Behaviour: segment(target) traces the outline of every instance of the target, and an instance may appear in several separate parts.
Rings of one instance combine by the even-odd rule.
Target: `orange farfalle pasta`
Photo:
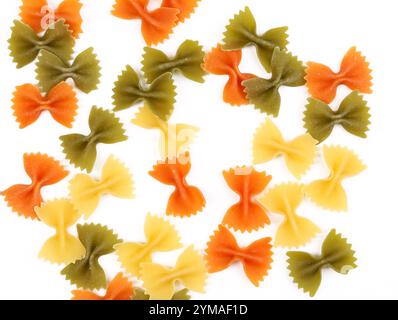
[[[240,248],[233,234],[224,226],[220,225],[219,228],[210,239],[207,245],[206,256],[210,273],[221,271],[227,268],[236,261],[240,261],[248,278],[255,286],[259,286],[259,284],[268,273],[271,268],[272,257],[271,244],[271,238],[263,238],[254,242],[246,248]]]
[[[63,179],[68,175],[68,171],[63,168],[59,162],[45,154],[24,154],[24,167],[27,174],[31,179],[32,183],[28,185],[20,184],[15,185],[2,192],[1,195],[5,196],[6,201],[13,211],[27,218],[38,219],[34,209],[35,207],[40,206],[43,201],[41,194],[42,187],[55,184]]]
[[[343,85],[347,86],[352,90],[356,90],[362,93],[372,93],[372,81],[371,70],[367,61],[355,47],[352,47],[344,57],[340,67],[340,71],[336,73],[334,72],[328,67],[322,64],[311,62],[308,63],[307,74],[306,78],[308,90],[313,97],[323,101],[326,103],[331,103],[335,98],[338,86]]]
[[[47,95],[43,96],[40,91],[39,88],[31,84],[25,84],[17,87],[13,99],[13,105],[14,115],[21,128],[24,128],[34,123],[40,116],[43,111],[49,111],[54,120],[66,127],[71,128],[78,107],[76,95],[71,86],[64,81],[53,87]]]
[[[147,8],[149,0],[116,0],[116,3],[113,8],[112,14],[118,18],[131,20],[132,19],[141,19],[142,21],[141,31],[147,45],[155,45],[162,42],[168,38],[178,21],[178,15],[180,10],[173,8],[165,7],[161,7],[150,12]]]
[[[114,279],[110,282],[109,282],[107,290],[104,296],[98,295],[90,291],[74,290],[72,292],[73,295],[72,300],[131,300],[134,294],[133,284],[128,279],[128,278],[123,276],[123,273],[118,273]]]
[[[82,31],[81,25],[83,20],[80,13],[82,6],[79,0],[65,0],[60,3],[58,7],[54,10],[49,7],[47,0],[22,0],[23,2],[20,8],[20,16],[23,22],[31,27],[38,33],[43,31],[59,20],[63,18],[76,39]]]
[[[201,0],[163,0],[161,6],[162,7],[172,8],[177,9],[179,10],[178,17],[179,22],[184,22],[194,11],[198,4]]]
[[[196,187],[191,186],[187,184],[186,179],[191,167],[189,153],[186,153],[176,158],[167,158],[164,162],[160,161],[149,173],[152,177],[165,184],[174,186],[175,188],[169,199],[166,211],[167,215],[186,217],[193,215],[202,210],[206,202],[202,192]]]
[[[204,59],[203,68],[208,72],[217,75],[228,75],[229,79],[224,89],[223,98],[225,102],[234,105],[243,105],[249,102],[244,91],[243,81],[256,77],[257,76],[251,74],[241,73],[239,69],[239,65],[242,57],[242,50],[227,51],[223,51],[220,44],[217,47],[212,49],[212,51],[207,54]]]
[[[257,172],[254,168],[248,167],[238,167],[222,173],[229,187],[240,196],[240,200],[228,210],[223,219],[223,224],[236,230],[244,231],[248,231],[250,232],[270,223],[266,210],[253,198],[262,192],[270,182],[273,176],[267,176],[265,172]]]

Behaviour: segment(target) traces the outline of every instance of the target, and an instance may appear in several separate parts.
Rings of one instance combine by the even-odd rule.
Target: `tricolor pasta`
[[[72,286],[72,300],[188,300],[193,293],[205,293],[207,278],[237,262],[242,265],[245,275],[254,286],[259,287],[271,269],[273,249],[299,248],[318,240],[316,236],[325,230],[320,213],[314,223],[300,205],[309,200],[326,210],[347,211],[350,192],[343,187],[343,181],[364,171],[366,167],[356,154],[347,147],[322,144],[338,126],[357,137],[366,138],[370,127],[370,109],[364,95],[372,92],[372,71],[364,56],[353,46],[345,55],[337,73],[322,64],[312,62],[304,63],[288,48],[288,27],[277,27],[262,33],[250,9],[246,7],[231,19],[217,42],[207,48],[198,41],[185,39],[169,51],[154,47],[172,37],[174,28],[188,20],[200,4],[200,0],[163,0],[153,9],[148,0],[115,0],[110,14],[121,19],[140,20],[140,26],[131,26],[131,38],[143,39],[142,61],[134,61],[121,72],[108,95],[113,104],[104,108],[92,106],[88,119],[88,132],[76,135],[66,131],[60,137],[59,151],[64,153],[64,159],[57,160],[43,153],[24,153],[23,158],[24,169],[31,182],[7,187],[1,193],[10,211],[44,226],[38,258],[62,267],[61,273]],[[10,107],[19,128],[42,127],[42,114],[48,112],[61,129],[70,129],[79,118],[83,94],[95,95],[101,81],[100,59],[92,46],[78,54],[75,46],[82,32],[84,0],[64,0],[51,7],[46,0],[21,0],[19,19],[13,22],[9,44],[10,55],[18,70],[34,62],[37,84],[28,80],[14,89]],[[179,105],[177,82],[186,81],[191,85],[205,82],[207,73],[224,76],[226,82],[221,93],[224,102],[234,106],[244,106],[238,110],[245,113],[250,105],[260,124],[254,132],[251,164],[237,166],[216,175],[230,201],[223,203],[225,212],[211,212],[213,201],[220,201],[216,194],[207,196],[207,184],[196,180],[200,188],[187,182],[191,170],[196,170],[202,164],[197,160],[196,140],[206,130],[189,121],[176,121],[173,116]],[[320,255],[315,256],[304,251],[287,251],[287,268],[298,287],[314,296],[321,284],[323,268],[330,268],[343,275],[358,266],[350,243],[333,229],[324,239]],[[156,215],[145,212],[134,212],[138,219],[144,216],[142,239],[134,233],[125,240],[106,225],[97,223],[95,212],[103,207],[102,198],[110,194],[109,201],[122,201],[130,209],[132,199],[153,190],[135,179],[143,171],[152,183],[160,182],[168,198],[163,210]],[[161,149],[152,170],[134,167],[134,180],[130,170],[130,163],[116,154],[104,158],[98,144],[127,143],[132,126],[158,131]],[[309,93],[307,106],[302,102],[304,127],[289,141],[284,128],[267,116],[278,117],[284,100],[283,87],[296,87],[304,93]],[[281,156],[286,164],[278,169],[300,180],[315,166],[322,167],[316,157],[322,149],[329,176],[312,182],[278,182],[284,177],[267,168],[270,162]],[[200,235],[201,240],[209,238],[208,243],[194,244],[194,236],[181,233],[180,227],[202,217],[206,214],[219,214],[219,228],[212,234],[212,228]],[[255,74],[268,73],[265,77],[239,70],[247,47],[254,47],[261,70],[254,70]],[[61,198],[51,198],[42,195],[42,189],[59,183],[69,175],[69,170],[74,174]],[[246,246],[239,245],[243,233],[268,233],[275,224],[274,213],[284,218],[271,236],[260,236]],[[157,262],[157,253],[168,255],[177,250],[181,250],[173,268]],[[120,270],[110,274],[100,258],[112,254],[118,259]],[[340,103],[334,102],[341,84],[352,90]],[[135,106],[139,107],[132,120],[122,111]],[[43,143],[54,138],[43,134]],[[291,116],[290,121],[302,121]],[[95,166],[103,163],[101,171]],[[197,10],[198,19],[204,19]],[[135,128],[141,135],[145,131]]]

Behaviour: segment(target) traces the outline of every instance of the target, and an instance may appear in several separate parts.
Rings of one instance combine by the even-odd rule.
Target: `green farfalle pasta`
[[[89,135],[75,134],[70,134],[59,137],[62,142],[63,151],[65,154],[67,159],[78,168],[85,169],[90,173],[96,161],[97,153],[97,144],[113,144],[127,140],[122,124],[114,113],[94,106],[90,112],[89,121],[89,127],[91,131]]]
[[[97,224],[85,224],[83,225],[77,225],[78,237],[86,250],[86,254],[84,258],[68,265],[61,272],[61,274],[66,276],[66,279],[79,288],[94,290],[96,289],[105,288],[107,284],[105,272],[99,263],[99,257],[112,253],[114,245],[120,242],[117,235],[111,230],[104,226]]]
[[[258,57],[261,63],[267,72],[271,72],[271,61],[274,49],[278,47],[281,49],[286,49],[288,42],[287,40],[288,36],[287,32],[288,28],[284,27],[275,28],[268,31],[261,35],[257,35],[257,28],[256,21],[252,13],[248,7],[245,7],[244,11],[241,11],[231,19],[224,33],[223,46],[222,46],[224,50],[237,50],[253,44],[256,48]]]
[[[254,104],[257,109],[270,115],[278,116],[281,103],[281,97],[278,89],[282,86],[295,87],[302,86],[306,83],[304,78],[305,76],[305,68],[302,62],[290,53],[279,49],[280,48],[275,48],[271,62],[272,76],[270,79],[256,78],[249,79],[242,82],[246,93],[250,103]]]
[[[17,68],[21,68],[29,64],[35,60],[41,50],[45,50],[54,54],[62,61],[67,61],[72,57],[75,40],[64,21],[60,20],[56,22],[53,28],[48,28],[46,32],[41,36],[36,33],[31,27],[21,22],[16,20],[12,29],[11,37],[9,40],[10,55],[13,57],[13,61],[17,64]]]
[[[290,275],[295,283],[306,292],[313,296],[315,295],[320,285],[322,277],[322,269],[327,268],[331,268],[335,271],[341,274],[346,274],[351,270],[357,267],[355,263],[356,259],[354,255],[355,253],[351,248],[351,246],[341,234],[337,234],[335,229],[332,229],[324,241],[322,247],[322,251],[320,256],[313,256],[305,252],[295,251],[291,251],[287,253],[288,259],[288,268],[290,271]]]
[[[200,83],[204,83],[204,75],[207,73],[201,68],[205,54],[202,47],[197,41],[185,40],[179,47],[174,57],[169,57],[163,52],[157,49],[149,47],[144,48],[144,52],[142,64],[143,64],[142,71],[147,81],[151,82],[160,76],[168,72],[172,73],[177,70],[183,74],[186,78]]]
[[[99,83],[101,69],[93,48],[89,48],[77,55],[73,62],[67,62],[71,59],[60,59],[58,56],[47,51],[42,51],[38,59],[36,71],[40,88],[45,92],[49,92],[52,88],[61,82],[70,78],[75,82],[76,87],[85,93],[88,93],[96,89]]]
[[[319,142],[322,142],[328,138],[336,125],[340,125],[348,132],[356,136],[363,138],[367,137],[366,132],[368,131],[370,123],[369,119],[370,119],[369,109],[365,100],[357,91],[354,91],[345,98],[340,105],[337,111],[332,110],[329,105],[317,99],[312,98],[308,99],[308,103],[304,115],[304,126],[310,135]]]
[[[189,300],[192,298],[190,297],[188,289],[183,289],[176,292],[171,299],[172,300]],[[144,290],[139,288],[135,288],[134,291],[134,295],[132,300],[150,300],[150,296],[147,294],[146,294]]]
[[[131,66],[127,66],[115,83],[113,91],[114,93],[113,98],[114,110],[118,111],[126,109],[140,102],[144,102],[151,110],[151,111],[161,119],[167,121],[174,109],[175,97],[176,95],[174,83],[170,72],[165,73],[158,77],[150,84],[143,84],[138,75]]]

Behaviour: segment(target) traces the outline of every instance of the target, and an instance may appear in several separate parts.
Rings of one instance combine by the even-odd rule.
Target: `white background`
[[[336,69],[346,51],[355,44],[366,56],[374,72],[374,94],[366,97],[371,108],[372,124],[368,139],[362,140],[337,128],[326,143],[343,144],[355,150],[369,167],[365,173],[344,182],[349,201],[349,213],[328,213],[305,200],[298,212],[316,222],[323,232],[302,250],[317,253],[324,238],[331,228],[336,228],[348,238],[356,252],[359,267],[345,276],[326,270],[316,299],[368,299],[397,298],[397,235],[398,225],[397,196],[397,126],[398,122],[397,89],[397,2],[389,0],[338,0],[330,1],[308,0],[284,0],[274,1],[252,0],[203,0],[193,17],[177,27],[170,39],[158,47],[173,54],[178,45],[187,38],[199,40],[207,51],[221,41],[225,26],[233,15],[248,5],[256,17],[259,32],[283,25],[289,26],[289,49],[302,60],[322,62]],[[20,1],[6,0],[1,2],[0,19],[0,146],[1,153],[0,190],[13,184],[29,182],[22,165],[23,152],[42,152],[64,160],[58,137],[68,133],[87,133],[87,118],[93,104],[111,109],[113,83],[127,63],[139,69],[144,44],[140,32],[140,22],[118,19],[110,14],[113,0],[83,0],[84,32],[77,43],[76,53],[92,45],[101,60],[102,76],[99,89],[87,95],[79,93],[79,113],[73,129],[69,130],[57,124],[46,114],[30,127],[20,130],[12,114],[11,101],[15,86],[27,83],[35,83],[34,64],[17,71],[7,49],[12,21],[18,17]],[[227,77],[208,75],[205,84],[194,83],[179,76],[175,76],[178,93],[176,108],[171,120],[199,126],[201,130],[191,150],[192,166],[188,181],[202,189],[207,200],[207,206],[203,212],[190,219],[173,219],[185,243],[202,250],[228,208],[238,199],[223,180],[222,170],[238,165],[251,165],[251,140],[255,130],[266,117],[249,106],[234,108],[222,102],[222,90]],[[89,221],[106,224],[127,241],[144,241],[143,224],[147,212],[163,215],[171,189],[150,177],[147,173],[159,158],[157,133],[133,126],[130,121],[136,111],[136,107],[120,113],[129,137],[127,142],[114,145],[101,145],[93,174],[97,175],[108,156],[113,154],[124,161],[134,173],[136,196],[132,201],[106,197]],[[44,224],[19,218],[0,200],[0,299],[69,299],[72,287],[59,273],[62,267],[39,260],[37,256],[42,244],[54,231]],[[286,267],[286,250],[275,248],[272,269],[259,288],[252,286],[238,264],[222,272],[210,275],[205,294],[192,294],[196,299],[308,299],[290,279]],[[287,139],[303,133],[302,115],[308,95],[305,88],[282,88],[282,104],[280,116],[275,121]],[[272,185],[295,179],[287,172],[282,159],[257,167],[273,175]],[[271,215],[272,225],[252,234],[236,234],[241,246],[261,237],[274,235],[282,216]],[[253,50],[245,49],[241,70],[265,76]],[[43,191],[45,199],[67,196],[67,184],[72,175],[64,181]],[[121,270],[114,254],[100,259],[110,279]],[[325,176],[328,172],[319,153],[317,160],[304,182]],[[172,265],[179,252],[156,255],[156,261]],[[349,91],[342,87],[335,102],[336,107]],[[62,161],[72,173],[78,173],[66,161]]]

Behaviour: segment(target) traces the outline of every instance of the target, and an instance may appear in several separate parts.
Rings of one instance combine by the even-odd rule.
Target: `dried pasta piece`
[[[146,238],[146,243],[134,242],[126,242],[118,244],[115,247],[116,253],[124,269],[130,274],[139,277],[141,264],[144,263],[152,262],[152,254],[156,252],[165,252],[175,250],[182,247],[178,233],[174,226],[165,219],[148,214],[145,221],[144,230]]]
[[[61,199],[59,200],[55,200],[44,203],[39,207],[36,207],[35,211],[40,220],[49,226],[55,229],[56,234],[45,242],[40,251],[39,257],[50,262],[58,264],[67,264],[72,263],[85,256],[86,252],[85,248],[78,238],[68,233],[68,228],[72,226],[77,222],[81,215],[74,207],[72,203],[67,199]]]
[[[327,103],[331,103],[334,99],[336,95],[337,89],[340,85],[344,85],[348,87],[352,90],[356,90],[362,93],[372,93],[372,81],[371,70],[365,57],[354,47],[352,47],[346,54],[341,64],[339,72],[335,73],[328,67],[322,64],[311,62],[308,63],[308,67],[306,73],[307,86],[310,94],[315,98]]]
[[[21,128],[24,128],[34,123],[44,111],[48,111],[54,120],[66,127],[71,128],[78,108],[76,95],[71,86],[64,82],[61,82],[44,95],[40,92],[39,88],[31,84],[25,84],[17,87],[14,93],[12,110],[14,110],[14,115]]]
[[[83,5],[81,4],[79,0],[63,0],[55,10],[49,7],[47,0],[22,0],[22,4],[20,8],[20,16],[22,21],[33,29],[37,34],[52,27],[53,23],[63,19],[75,38],[78,38],[82,30],[81,26],[83,21],[80,12]]]
[[[255,198],[258,194],[262,193],[272,179],[272,176],[267,176],[265,172],[259,172],[250,167],[237,167],[223,172],[224,178],[231,189],[240,196],[239,202],[230,207],[223,218],[223,224],[236,230],[243,231],[241,232],[257,230],[265,225],[270,223],[266,210],[259,204]]]
[[[168,158],[164,161],[161,161],[153,167],[153,171],[148,172],[152,177],[164,184],[170,185],[176,188],[169,198],[166,213],[168,215],[183,217],[188,217],[195,214],[204,208],[206,201],[201,191],[196,187],[188,185],[186,181],[186,177],[191,169],[191,165],[189,153],[180,155],[176,158]]]
[[[205,72],[201,67],[205,53],[197,41],[189,40],[185,40],[179,47],[174,57],[170,57],[160,50],[145,46],[142,64],[142,71],[149,84],[160,76],[168,72],[172,73],[179,70],[186,78],[203,84]]]
[[[176,292],[175,292],[171,299],[172,300],[181,301],[186,300],[190,300],[191,298],[190,294],[188,289],[182,289]]]
[[[299,247],[308,243],[320,230],[314,223],[307,219],[297,215],[296,211],[304,198],[303,185],[292,183],[287,184],[282,184],[273,188],[261,198],[259,200],[263,205],[271,211],[282,215],[285,217],[276,234],[275,241],[275,246],[282,247]]]
[[[203,257],[199,252],[194,250],[193,246],[190,246],[180,255],[174,268],[168,268],[155,263],[143,263],[141,271],[141,277],[144,287],[149,295],[151,300],[170,300],[173,296],[175,292],[175,282],[179,281],[181,283],[188,289],[192,291],[203,293],[207,277],[207,270],[205,261]]]
[[[258,78],[253,78],[242,82],[246,93],[250,103],[254,105],[259,110],[273,116],[277,117],[279,113],[281,102],[281,97],[279,92],[280,86],[295,87],[303,86],[305,83],[305,68],[302,62],[290,53],[285,51],[281,51],[279,48],[275,48],[271,63],[272,75],[270,79]]]
[[[76,167],[87,170],[87,172],[91,172],[96,160],[97,154],[97,144],[113,144],[127,140],[122,124],[115,114],[111,112],[94,106],[91,110],[89,118],[89,127],[91,131],[89,135],[75,134],[70,134],[59,137],[62,142],[63,151],[69,161]]]
[[[85,256],[81,259],[66,266],[61,272],[62,275],[65,275],[66,279],[79,288],[94,290],[95,289],[105,288],[107,283],[105,273],[99,262],[99,258],[114,251],[114,245],[121,242],[113,231],[104,226],[97,224],[86,224],[82,225],[78,224],[77,229],[79,238],[86,250]]]
[[[256,22],[254,16],[248,7],[245,7],[244,11],[241,11],[230,20],[229,24],[226,28],[223,41],[224,42],[223,49],[226,50],[238,50],[248,46],[254,45],[256,48],[258,57],[261,63],[267,72],[271,72],[273,70],[271,61],[274,49],[279,48],[282,50],[286,49],[288,42],[287,27],[282,27],[271,29],[261,35],[258,36]]]
[[[113,280],[109,282],[105,295],[101,296],[95,293],[90,291],[74,290],[72,292],[72,296],[73,294],[72,300],[131,300],[134,295],[133,283],[129,281],[128,278],[123,276],[123,273],[119,272]]]
[[[17,66],[17,68],[21,68],[31,63],[36,59],[40,52],[48,52],[56,56],[60,60],[68,61],[72,57],[75,41],[71,33],[68,29],[63,20],[61,20],[55,23],[54,28],[49,28],[43,36],[38,35],[31,27],[19,21],[15,20],[12,29],[11,37],[9,40],[9,45],[10,55]]]
[[[239,247],[234,235],[225,227],[220,224],[219,228],[210,239],[207,245],[206,253],[207,255],[208,269],[210,273],[218,272],[224,270],[237,261],[241,262],[246,275],[253,284],[258,287],[260,283],[268,273],[271,268],[272,257],[271,244],[271,238],[268,237],[257,240],[250,245],[244,248]]]
[[[311,297],[315,296],[321,283],[322,277],[322,269],[329,268],[341,274],[346,275],[353,269],[357,267],[356,263],[355,253],[352,249],[352,245],[347,242],[347,240],[341,234],[337,234],[335,229],[332,229],[324,241],[322,247],[321,255],[314,256],[308,253],[299,251],[293,251],[287,252],[288,260],[288,268],[290,271],[290,275],[298,287],[309,293]]]
[[[68,171],[65,170],[57,160],[44,154],[36,153],[38,154],[24,154],[23,159],[25,171],[32,181],[30,185],[20,184],[15,185],[0,193],[4,196],[9,207],[11,207],[13,211],[26,218],[38,219],[34,209],[35,207],[40,206],[43,201],[41,194],[41,190],[43,187],[55,184],[64,179],[68,175]]]
[[[178,17],[178,21],[182,23],[191,16],[198,4],[201,0],[163,0],[161,4],[161,8],[162,7],[172,8],[180,10],[177,16]]]
[[[66,62],[71,59],[63,59],[45,50],[41,52],[38,59],[36,71],[40,88],[46,93],[59,83],[68,79],[72,79],[76,87],[85,93],[89,93],[97,88],[101,74],[100,73],[101,69],[97,57],[93,51],[93,48],[89,48],[77,55],[73,62]]]
[[[98,206],[101,196],[108,194],[120,198],[129,199],[133,198],[133,180],[128,168],[120,161],[112,156],[110,155],[102,169],[102,174],[99,180],[93,178],[85,174],[77,174],[70,182],[69,188],[71,200],[74,205],[81,214],[84,214],[86,219],[89,218]]]
[[[142,101],[151,109],[151,111],[161,119],[167,121],[171,115],[174,109],[175,98],[176,94],[174,83],[171,72],[166,73],[158,77],[150,84],[142,84],[138,75],[131,66],[126,66],[126,68],[118,78],[114,86],[113,105],[115,106],[114,110],[118,111],[126,109]]]
[[[226,103],[233,105],[240,105],[247,104],[248,100],[242,84],[243,81],[256,77],[254,74],[240,73],[239,67],[240,61],[241,63],[242,54],[241,50],[224,51],[219,44],[217,47],[212,49],[204,58],[203,68],[210,73],[218,75],[226,75],[230,78],[224,88],[223,99]]]
[[[195,137],[200,128],[185,124],[171,124],[162,120],[153,113],[148,106],[142,106],[131,123],[146,129],[155,129],[160,131],[161,135],[160,144],[160,148],[162,159],[177,157],[178,155],[187,152]]]
[[[327,165],[330,170],[330,174],[326,179],[314,181],[305,187],[305,193],[313,202],[326,209],[337,211],[347,211],[347,198],[346,193],[342,185],[342,181],[347,178],[355,176],[362,172],[366,167],[355,153],[345,147],[335,146],[324,146],[323,149],[324,157]]]
[[[178,21],[178,16],[181,10],[170,7],[160,7],[150,12],[147,8],[149,0],[117,0],[113,8],[112,14],[118,18],[131,20],[132,19],[139,19],[142,21],[141,28],[142,35],[147,45],[155,45],[162,42],[167,39],[172,32],[172,30],[176,25]]]
[[[366,133],[370,124],[369,117],[370,119],[369,109],[367,103],[357,91],[354,91],[344,99],[337,111],[332,110],[329,105],[320,100],[312,98],[308,99],[308,103],[304,115],[304,125],[308,132],[313,137],[320,142],[322,142],[328,138],[336,125],[340,125],[347,131],[352,134],[365,139],[367,137]]]
[[[178,291],[172,296],[171,300],[175,300],[180,301],[185,300],[189,300],[192,298],[190,297],[188,289],[183,289]],[[144,290],[139,288],[134,290],[134,296],[132,300],[150,300],[150,296],[144,292],[146,291]]]
[[[254,136],[253,145],[253,160],[254,164],[258,164],[267,162],[283,154],[286,165],[289,171],[298,179],[307,171],[315,159],[316,153],[316,146],[318,142],[308,134],[301,135],[290,141],[286,141],[283,137],[280,131],[270,119],[267,119],[257,130]]]

